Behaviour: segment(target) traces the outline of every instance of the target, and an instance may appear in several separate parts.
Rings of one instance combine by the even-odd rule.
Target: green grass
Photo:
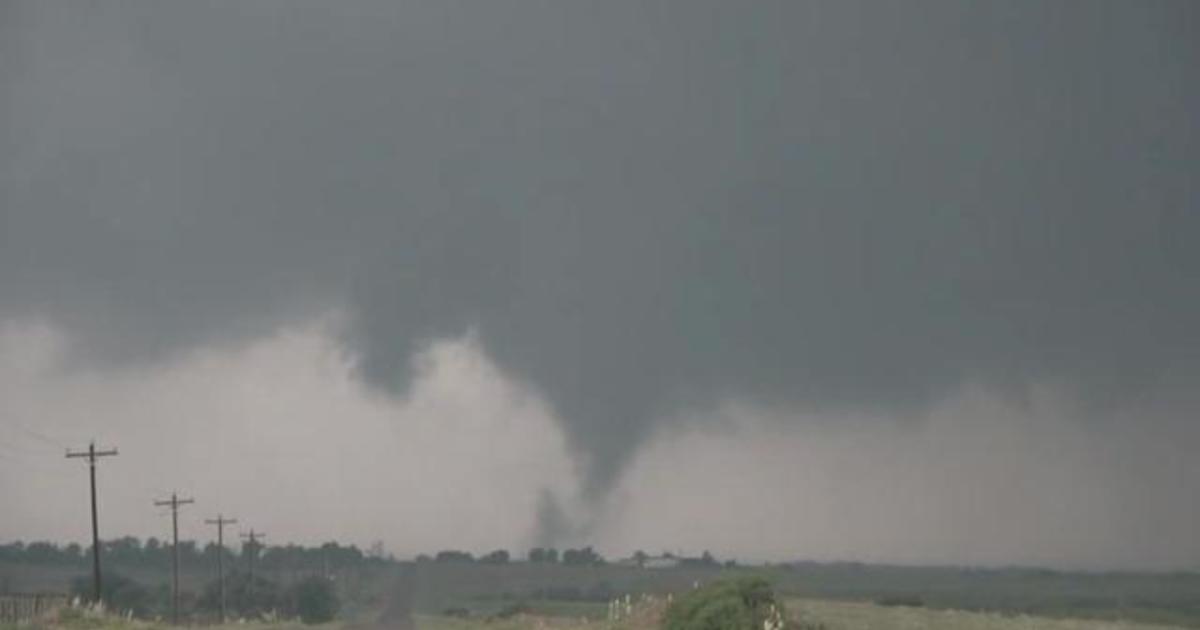
[[[490,619],[481,617],[467,618],[458,618],[434,615],[417,615],[414,619],[418,630],[617,630],[612,625],[604,621],[583,620],[573,617],[519,615],[502,619]]]
[[[868,603],[840,602],[821,600],[793,600],[788,602],[788,610],[793,616],[810,623],[819,624],[828,630],[893,630],[912,629],[935,630],[1156,630],[1175,629],[1179,626],[1165,626],[1123,621],[1101,621],[1086,619],[1061,619],[1020,615],[1011,615],[898,606],[881,606]]]
[[[882,606],[869,603],[806,599],[791,599],[786,602],[788,612],[796,627],[826,630],[1177,630],[1181,626],[1158,625],[1119,620],[1101,621],[1086,619],[1069,619],[897,606]],[[547,616],[532,614],[523,614],[504,619],[488,619],[484,617],[456,618],[434,615],[419,615],[416,619],[418,630],[656,630],[661,626],[657,619],[644,616],[622,621],[582,620],[574,616]]]
[[[1030,569],[985,569],[802,563],[784,566],[699,569],[645,570],[621,566],[579,567],[517,563],[498,565],[428,563],[419,565],[399,565],[347,572],[339,576],[344,605],[341,618],[364,622],[374,619],[399,591],[411,594],[411,610],[433,620],[450,607],[470,610],[469,624],[520,602],[539,620],[562,618],[602,620],[607,610],[604,603],[546,599],[557,589],[574,589],[592,598],[599,592],[646,594],[684,593],[697,584],[748,576],[764,576],[784,599],[827,602],[920,601],[927,610],[989,611],[996,619],[1088,619],[1092,625],[1076,626],[1104,628],[1170,626],[1200,629],[1200,573],[1077,573]],[[48,567],[0,562],[0,583],[15,591],[63,592],[78,571],[70,567]],[[149,588],[162,588],[169,576],[114,565],[113,570],[133,576]],[[895,607],[899,610],[876,611],[881,619],[921,617],[922,612]],[[210,576],[199,568],[183,582],[192,593]],[[1104,626],[1098,621],[1121,621],[1126,625]],[[287,573],[272,576],[281,581],[292,579]]]
[[[125,619],[119,616],[99,613],[81,609],[65,609],[54,617],[34,623],[29,623],[18,625],[0,625],[0,630],[169,630],[175,627],[163,622]],[[339,623],[308,625],[290,622],[252,622],[205,626],[209,630],[339,630],[344,626]]]

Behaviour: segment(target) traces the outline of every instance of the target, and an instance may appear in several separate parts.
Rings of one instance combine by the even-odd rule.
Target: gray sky
[[[144,533],[163,528],[148,501],[173,487],[197,494],[197,510],[235,512],[286,539],[383,539],[396,551],[594,541],[613,552],[679,546],[741,555],[1074,566],[1194,566],[1200,562],[1200,465],[1191,461],[1200,377],[1200,167],[1200,11],[1193,2],[992,3],[434,2],[120,3],[82,8],[18,2],[0,5],[0,416],[0,498],[22,507],[0,525],[0,537],[83,537],[76,513],[84,474],[54,457],[93,436],[124,450],[106,465],[106,531]]]

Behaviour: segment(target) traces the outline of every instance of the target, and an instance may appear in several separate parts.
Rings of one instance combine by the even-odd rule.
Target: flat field
[[[843,602],[823,600],[794,600],[787,603],[791,615],[825,630],[1078,630],[1174,630],[1180,627],[1120,621],[1102,621],[1086,619],[1065,619],[952,610],[939,610],[914,607],[884,606],[868,603]]]
[[[805,599],[787,601],[789,615],[801,630],[1179,630],[1180,626],[1158,625],[1116,620],[1104,621],[1098,620],[1057,618],[897,606],[884,606],[868,603]],[[417,630],[651,630],[659,626],[654,614],[641,614],[631,619],[615,622],[564,616],[520,615],[505,619],[470,618],[466,619],[440,616],[419,615],[416,619]]]
[[[1156,625],[1132,622],[1049,618],[1032,616],[934,609],[824,600],[802,599],[787,601],[789,614],[797,623],[798,630],[1178,630],[1180,626]],[[656,630],[660,608],[639,611],[632,618],[616,621],[564,614],[519,614],[504,618],[488,617],[457,617],[438,615],[418,615],[414,618],[416,630]],[[98,617],[90,615],[70,615],[64,619],[19,627],[53,630],[168,630],[171,626],[160,623],[124,620],[118,617]],[[316,626],[307,626],[293,622],[265,623],[260,622],[205,627],[215,630],[386,630],[382,626],[338,623]],[[0,626],[0,630],[11,630],[6,626]]]

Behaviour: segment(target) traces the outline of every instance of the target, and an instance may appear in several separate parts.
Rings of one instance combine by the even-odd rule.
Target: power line
[[[87,458],[89,464],[91,499],[92,532],[93,544],[93,566],[94,600],[98,604],[101,600],[101,584],[100,551],[98,528],[97,494],[96,489],[96,462],[98,458],[119,455],[116,448],[105,451],[97,451],[94,442],[90,442],[87,451],[67,451],[65,458]]]
[[[57,448],[63,448],[65,443],[63,440],[59,440],[40,432],[29,428],[19,423],[12,423],[15,427],[30,437]]]
[[[179,572],[178,529],[178,507],[182,505],[194,503],[194,499],[179,499],[176,493],[172,493],[170,500],[154,501],[155,506],[170,506],[172,515],[173,539],[173,562],[172,597],[172,613],[173,625],[178,625],[179,599]]]
[[[206,519],[205,524],[217,525],[218,537],[218,569],[221,623],[224,623],[226,619],[226,593],[223,569],[223,558],[224,554],[223,537],[223,527],[227,524],[237,524],[237,519],[225,519],[220,513],[216,519]]]

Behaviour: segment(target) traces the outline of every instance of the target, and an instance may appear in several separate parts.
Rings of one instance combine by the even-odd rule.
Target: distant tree
[[[49,542],[40,541],[30,543],[25,547],[24,556],[27,561],[36,564],[57,564],[66,560],[66,555],[58,548],[56,544]]]
[[[530,549],[528,554],[529,562],[534,563],[557,563],[559,559],[559,553],[557,549],[553,548],[548,548],[537,547]]]
[[[102,555],[113,562],[128,566],[140,566],[143,562],[143,555],[140,541],[137,537],[127,536],[105,542],[103,540],[100,547]]]
[[[304,573],[361,566],[368,561],[379,564],[393,562],[393,558],[367,557],[354,545],[344,546],[331,542],[318,547],[307,547],[296,545],[267,547],[260,544],[243,544],[240,556],[241,565],[253,556],[257,565],[265,570]],[[149,537],[143,545],[137,538],[128,536],[101,542],[102,561],[119,571],[126,570],[165,569],[170,567],[173,551],[171,544]],[[91,560],[92,548],[73,543],[63,546],[47,541],[36,541],[28,543],[19,541],[0,545],[0,562],[24,563],[37,565],[82,567]],[[179,545],[180,563],[185,567],[215,560],[218,550],[212,543],[201,545],[194,541],[183,540]],[[227,548],[226,556],[234,565],[235,552]],[[458,560],[470,559],[461,555]]]
[[[488,564],[505,564],[509,562],[510,557],[508,551],[502,549],[498,549],[487,554],[481,557],[479,561]]]
[[[147,539],[142,550],[142,561],[144,565],[164,567],[169,566],[170,562],[171,549],[170,545],[166,545],[161,542],[155,536]]]
[[[297,616],[305,623],[309,624],[329,622],[333,620],[340,606],[339,600],[335,588],[329,579],[318,576],[311,576],[300,580],[289,587],[285,597],[287,604],[288,611]]]
[[[16,541],[12,543],[0,545],[0,560],[12,562],[20,562],[23,558],[23,550],[24,544],[20,541]]]
[[[589,546],[578,549],[570,549],[564,550],[562,557],[563,564],[574,566],[593,566],[603,564],[603,558],[592,549],[593,548]]]
[[[178,551],[181,563],[186,563],[194,566],[201,558],[196,541],[192,540],[180,540]]]
[[[435,561],[440,563],[453,562],[473,562],[474,559],[472,555],[468,552],[453,550],[445,550],[443,551],[439,551],[435,556]]]
[[[233,611],[242,616],[252,616],[281,608],[282,600],[279,587],[276,583],[267,579],[256,573],[252,583],[247,572],[242,572],[226,577],[227,606]],[[217,582],[214,580],[208,584],[201,600],[210,610],[215,610],[218,605]]]
[[[632,556],[638,567],[644,567],[646,562],[649,557],[647,553],[639,549]]]

